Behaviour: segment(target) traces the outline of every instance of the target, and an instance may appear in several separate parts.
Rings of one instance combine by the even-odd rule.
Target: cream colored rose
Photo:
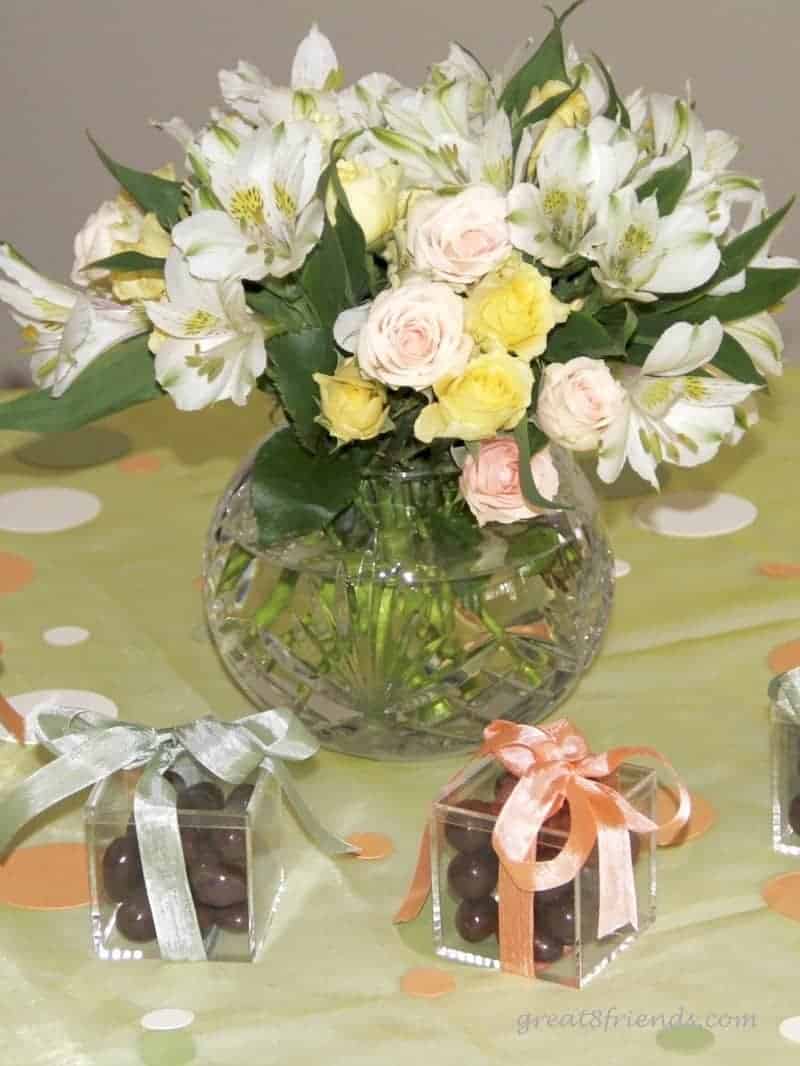
[[[409,207],[407,223],[408,252],[416,269],[458,286],[467,286],[500,266],[511,253],[510,233],[506,218],[508,211],[506,198],[490,185],[478,184],[467,187],[459,194],[443,196],[432,194],[417,198]]]
[[[574,451],[591,451],[598,447],[605,431],[623,410],[626,399],[625,390],[614,378],[602,360],[585,357],[577,357],[564,364],[551,364],[545,369],[537,403],[536,419],[541,429],[552,440]]]
[[[574,128],[579,125],[588,125],[592,118],[590,105],[584,93],[578,88],[563,102],[549,118],[531,154],[528,165],[528,175],[532,176],[535,172],[538,160],[548,140],[556,133],[563,129]],[[523,113],[528,114],[549,100],[570,90],[570,86],[562,81],[552,80],[539,87],[532,89]]]
[[[478,457],[467,454],[459,484],[461,493],[480,526],[493,522],[508,524],[533,517],[542,512],[525,499],[520,482],[520,460],[518,446],[512,438],[499,437],[481,443]],[[536,488],[545,499],[552,500],[556,497],[559,485],[558,473],[553,463],[549,448],[543,448],[531,460],[531,471]]]
[[[446,375],[457,375],[464,369],[473,345],[472,338],[464,331],[464,301],[446,285],[425,280],[412,280],[396,288],[387,290],[378,295],[372,304],[358,336],[356,352],[360,368],[367,376],[394,388],[407,387],[418,390],[427,388]]]
[[[532,398],[533,375],[527,363],[498,348],[473,358],[462,374],[439,381],[434,387],[437,402],[431,403],[421,412],[416,421],[414,431],[417,438],[427,443],[436,438],[453,438],[469,441],[481,440],[494,435],[499,431],[513,429],[525,415]]]
[[[394,163],[388,163],[378,168],[372,168],[360,161],[340,160],[337,164],[337,172],[352,212],[363,232],[367,245],[376,246],[393,230],[398,218],[400,170]],[[337,200],[333,185],[329,183],[326,201],[327,215],[334,225]]]
[[[124,224],[124,216],[118,201],[104,201],[96,211],[89,216],[74,240],[74,262],[71,274],[72,283],[83,288],[92,283],[101,282],[108,278],[109,272],[102,268],[90,270],[85,269],[89,264],[108,257],[113,254],[115,244],[114,227]]]
[[[386,389],[380,384],[362,377],[354,359],[348,359],[341,362],[334,375],[314,374],[313,379],[319,385],[321,414],[315,419],[342,444],[357,440],[368,440],[393,428],[389,414]]]
[[[551,294],[551,280],[529,265],[514,257],[504,268],[488,275],[472,290],[467,299],[467,329],[479,343],[493,340],[527,360],[540,356],[546,349],[548,335],[553,328],[567,319],[571,310]]]
[[[121,302],[128,302],[136,300],[157,300],[166,292],[162,269],[147,271],[112,271],[111,276],[111,286],[114,297]],[[171,247],[170,235],[163,229],[154,214],[150,213],[142,217],[137,238],[132,241],[116,241],[114,252],[135,251],[147,256],[166,259]]]

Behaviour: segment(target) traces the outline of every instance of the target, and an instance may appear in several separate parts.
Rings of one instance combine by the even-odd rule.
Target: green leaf
[[[324,528],[353,501],[361,478],[366,454],[355,449],[348,449],[334,453],[311,454],[299,442],[290,426],[273,434],[260,448],[254,464],[251,489],[252,501],[258,525],[260,543],[266,547],[290,536],[301,536]]]
[[[354,304],[370,291],[370,277],[367,260],[369,258],[364,234],[351,208],[345,191],[341,183],[336,165],[331,165],[330,170],[330,179],[336,195],[337,203],[335,214],[336,220],[336,233],[347,265],[350,295]]]
[[[601,70],[607,85],[609,97],[609,104],[604,116],[619,123],[624,128],[630,130],[631,126],[631,121],[629,113],[622,99],[619,95],[610,72],[603,61],[597,54],[593,53],[594,58]]]
[[[752,316],[772,308],[779,303],[800,284],[800,268],[771,269],[767,268],[751,268],[746,271],[746,283],[743,291],[723,296],[705,296],[686,306],[664,313],[652,313],[641,319],[640,340],[653,343],[672,325],[678,322],[701,323],[712,317],[717,317],[722,323]]]
[[[764,386],[765,382],[763,377],[757,370],[744,347],[733,337],[725,333],[722,344],[712,362],[712,365],[718,368],[736,380],[748,384]]]
[[[269,355],[268,373],[278,389],[287,413],[294,424],[297,438],[311,449],[322,431],[314,420],[319,413],[319,389],[313,378],[314,373],[331,373],[336,369],[337,361],[335,346],[329,329],[315,328],[272,338],[268,343]]]
[[[638,200],[642,201],[651,196],[656,195],[660,216],[670,215],[676,208],[692,176],[692,163],[691,154],[688,150],[685,155],[676,163],[655,173],[650,179],[637,189]]]
[[[41,432],[70,431],[106,416],[155,398],[162,393],[154,378],[153,359],[147,347],[148,335],[142,335],[123,342],[93,362],[58,400],[43,391],[29,393],[0,406],[0,429],[8,429]]]
[[[553,14],[554,26],[537,51],[509,81],[500,96],[500,104],[509,115],[522,115],[532,89],[543,85],[550,80],[569,82],[565,64],[562,30],[563,23],[585,0],[577,0],[560,16]]]
[[[638,317],[629,303],[622,302],[602,310],[598,315],[598,319],[618,346],[624,351],[635,333],[638,326]]]
[[[456,510],[447,512],[434,509],[425,516],[425,523],[434,542],[446,547],[449,553],[456,551],[468,551],[482,544],[483,536],[474,518],[466,508],[462,507]]]
[[[710,287],[714,287],[724,281],[735,276],[747,268],[753,259],[763,248],[777,230],[794,205],[796,197],[792,197],[785,205],[760,223],[743,233],[722,248],[722,263],[717,273],[710,283]]]
[[[326,216],[321,240],[308,258],[302,272],[301,281],[304,291],[316,312],[322,325],[332,327],[340,312],[357,305],[369,295],[369,278],[366,267],[366,249],[361,231],[340,203],[337,207],[337,226],[332,226]]]
[[[89,133],[89,139],[102,162],[123,188],[129,193],[145,212],[153,212],[163,227],[169,230],[177,223],[181,216],[183,205],[183,189],[181,183],[164,179],[148,173],[131,169],[112,160],[94,140]]]
[[[560,546],[559,536],[556,530],[546,526],[532,524],[528,529],[508,541],[508,552],[506,556],[507,563],[530,562],[532,569],[527,571],[527,576],[543,571]]]
[[[524,115],[515,122],[512,131],[512,138],[514,151],[518,148],[524,129],[528,126],[546,120],[552,116],[559,107],[569,99],[574,90],[571,86],[569,89],[550,98],[530,112]]]
[[[531,506],[548,509],[571,509],[556,499],[548,500],[540,494],[535,484],[531,468],[532,449],[529,425],[526,418],[523,418],[513,431],[519,452],[520,485],[524,497]],[[535,434],[541,434],[540,430],[534,425],[533,429]]]
[[[256,312],[263,315],[271,321],[284,327],[289,331],[295,331],[302,330],[307,323],[300,309],[294,307],[292,303],[267,289],[259,289],[246,292],[246,303]]]
[[[86,269],[106,269],[123,272],[159,271],[163,273],[166,259],[148,256],[135,251],[126,251],[92,262]]]
[[[577,356],[622,357],[625,353],[624,347],[617,343],[603,325],[594,318],[584,312],[573,312],[565,323],[556,327],[550,334],[544,358],[546,362],[565,362]]]

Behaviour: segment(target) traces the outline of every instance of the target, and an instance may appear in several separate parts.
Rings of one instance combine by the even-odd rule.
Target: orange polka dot
[[[12,852],[6,861],[0,865],[0,903],[20,908],[39,910],[58,910],[87,905],[90,900],[86,845],[74,843],[60,843],[20,848]]]
[[[32,562],[21,556],[9,553],[0,552],[0,596],[13,593],[24,587],[33,579],[35,568]]]
[[[679,845],[694,840],[706,834],[717,821],[717,812],[706,798],[693,792],[691,798],[692,805],[690,817],[686,826],[677,832],[660,831],[655,835],[659,847]],[[670,789],[660,787],[656,795],[656,821],[660,823],[668,821],[677,811],[678,803],[676,794]]]
[[[121,460],[118,465],[123,472],[131,474],[148,474],[157,472],[161,469],[162,463],[158,456],[150,454],[136,454]]]
[[[800,921],[800,873],[789,873],[772,878],[763,885],[761,894],[770,909],[782,915],[795,921]]]
[[[353,833],[347,838],[347,842],[359,848],[359,853],[353,857],[363,860],[377,860],[386,858],[394,852],[394,845],[391,838],[383,834],[372,832]]]
[[[436,968],[416,968],[406,971],[401,980],[401,987],[404,993],[412,997],[435,998],[454,992],[456,986],[455,978],[450,974]]]
[[[783,579],[796,579],[800,578],[800,564],[772,563],[761,563],[758,568],[758,572],[762,575],[772,578]]]
[[[800,640],[793,640],[777,646],[770,653],[768,657],[768,662],[770,667],[775,674],[779,674],[794,668],[800,665]]]

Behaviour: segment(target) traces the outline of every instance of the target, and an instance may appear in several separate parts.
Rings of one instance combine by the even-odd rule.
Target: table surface
[[[631,520],[638,498],[612,498],[603,505],[613,547],[632,569],[618,584],[612,623],[601,656],[564,709],[598,749],[625,743],[651,744],[673,760],[689,786],[714,804],[719,822],[702,839],[659,852],[658,922],[583,992],[436,960],[432,948],[428,912],[406,928],[390,922],[413,864],[427,803],[459,760],[386,765],[327,753],[296,771],[307,799],[341,835],[370,830],[390,834],[397,850],[385,861],[330,860],[314,850],[287,816],[288,884],[261,961],[254,966],[227,964],[102,963],[87,954],[87,909],[48,911],[0,908],[0,1011],[5,1033],[4,1066],[256,1066],[313,1061],[397,1065],[420,1051],[443,1066],[507,1062],[635,1064],[679,1057],[657,1044],[659,1016],[695,1015],[714,1039],[696,1058],[705,1063],[750,1063],[755,1052],[770,1051],[770,1062],[796,1061],[798,1049],[778,1035],[780,1021],[800,1013],[796,989],[800,926],[766,909],[759,888],[772,875],[797,869],[797,863],[771,851],[768,784],[767,656],[774,647],[800,636],[800,580],[777,580],[758,572],[762,562],[800,563],[796,493],[800,370],[780,379],[762,405],[762,421],[744,444],[697,471],[670,471],[665,490],[716,488],[745,496],[760,508],[756,524],[736,534],[705,540],[674,540],[642,531]],[[260,399],[243,411],[228,405],[195,415],[178,414],[165,399],[108,419],[102,426],[126,437],[95,436],[96,444],[127,443],[128,455],[78,470],[35,464],[68,461],[64,452],[48,457],[23,434],[0,433],[0,491],[68,486],[96,494],[103,508],[93,522],[64,532],[0,534],[0,551],[24,557],[36,567],[33,581],[0,599],[1,691],[7,696],[48,688],[90,689],[115,701],[123,718],[161,725],[211,713],[231,719],[250,709],[219,663],[205,635],[198,578],[205,529],[215,502],[238,460],[263,433],[268,412]],[[409,999],[399,980],[408,968],[434,965],[456,977],[455,991],[437,1000]],[[38,826],[26,843],[81,839],[80,807],[75,801]],[[142,1033],[140,1017],[159,1007],[188,1008],[197,1015],[191,1028],[173,1036]],[[9,743],[0,746],[0,789],[40,765],[35,751]],[[72,647],[50,646],[42,633],[62,624],[85,627],[91,638]],[[722,1025],[719,1015],[753,1019]]]

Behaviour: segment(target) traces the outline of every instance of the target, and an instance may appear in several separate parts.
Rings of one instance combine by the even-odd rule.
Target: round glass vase
[[[545,717],[573,688],[595,656],[608,622],[613,589],[613,560],[598,517],[598,503],[583,473],[568,452],[552,449],[560,480],[558,499],[566,506],[523,522],[478,526],[458,494],[458,471],[441,467],[371,476],[363,480],[355,503],[327,530],[261,548],[249,489],[255,451],[236,473],[219,502],[209,530],[204,567],[205,605],[210,632],[227,670],[257,707],[289,706],[329,750],[379,759],[410,760],[460,753],[478,746],[486,723],[497,718],[535,723]]]

